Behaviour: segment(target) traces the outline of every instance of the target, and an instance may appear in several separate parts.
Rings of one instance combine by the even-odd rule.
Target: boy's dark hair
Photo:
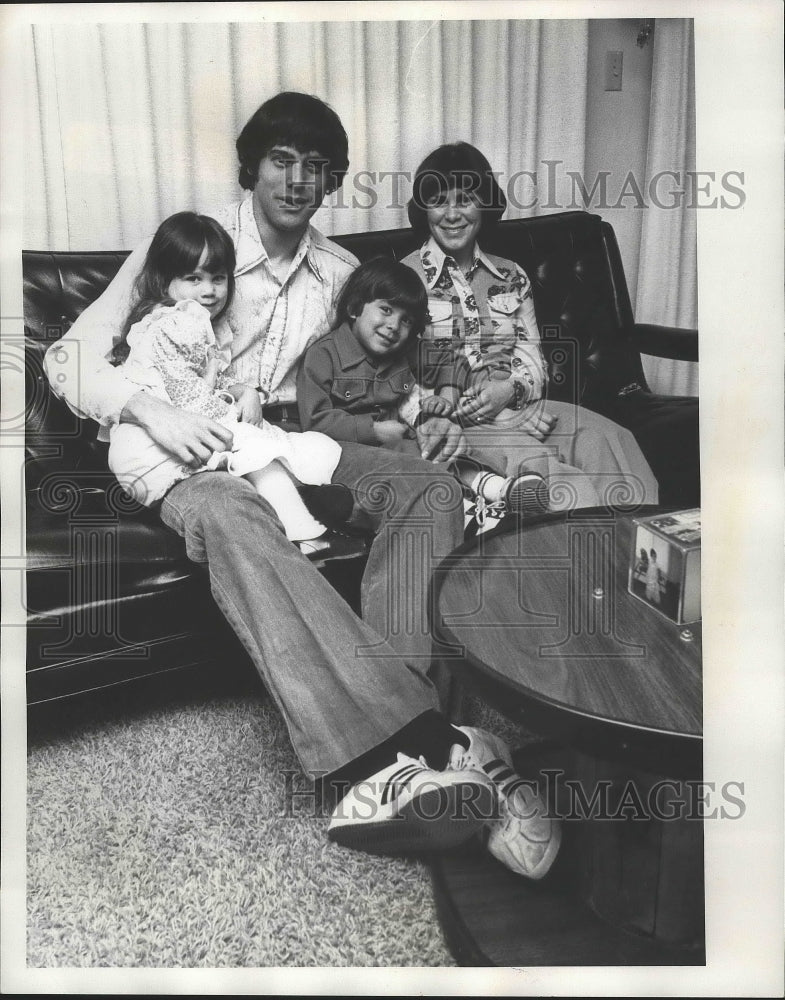
[[[304,93],[287,91],[278,94],[263,103],[245,125],[235,143],[240,164],[239,183],[243,189],[252,190],[256,184],[260,160],[276,145],[290,146],[302,153],[317,151],[327,162],[327,171],[330,178],[329,191],[336,191],[341,185],[348,168],[348,138],[339,117],[334,110],[318,98]]]
[[[352,272],[341,290],[336,307],[336,324],[351,323],[362,311],[364,305],[379,298],[406,310],[412,323],[411,338],[420,336],[429,322],[427,291],[416,273],[406,265],[387,257],[379,256],[361,264]]]
[[[413,181],[413,193],[407,207],[410,224],[422,239],[428,236],[427,206],[431,202],[453,189],[471,194],[482,211],[482,220],[480,234],[490,225],[495,225],[501,218],[507,206],[507,200],[495,178],[489,162],[477,148],[463,141],[440,146],[427,156],[418,168]]]
[[[153,238],[134,287],[134,302],[123,328],[121,339],[113,350],[113,362],[118,363],[128,355],[126,340],[130,328],[159,304],[173,304],[168,294],[168,287],[172,280],[192,272],[198,265],[203,252],[208,250],[204,268],[214,273],[225,272],[227,276],[227,298],[222,310],[212,321],[219,319],[230,303],[234,292],[235,249],[230,236],[217,221],[210,217],[187,211],[171,215],[160,225]]]

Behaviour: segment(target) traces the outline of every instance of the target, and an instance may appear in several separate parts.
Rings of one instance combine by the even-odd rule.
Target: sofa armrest
[[[686,361],[698,361],[698,330],[668,327],[651,324],[635,323],[633,329],[633,336],[635,345],[641,354]]]

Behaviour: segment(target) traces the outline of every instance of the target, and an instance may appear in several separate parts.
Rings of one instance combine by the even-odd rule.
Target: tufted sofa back
[[[575,401],[599,410],[622,388],[634,382],[646,386],[639,355],[631,340],[633,317],[623,269],[612,228],[597,215],[574,211],[500,223],[483,242],[485,250],[517,261],[530,277],[550,375],[549,395],[553,399]],[[70,468],[105,469],[105,459],[91,422],[78,420],[48,389],[41,363],[45,350],[67,330],[84,308],[102,293],[127,254],[107,252],[23,252],[25,334],[27,358],[27,447],[39,475],[55,460],[68,459]],[[333,237],[363,261],[380,254],[402,259],[418,245],[412,230],[404,229]]]

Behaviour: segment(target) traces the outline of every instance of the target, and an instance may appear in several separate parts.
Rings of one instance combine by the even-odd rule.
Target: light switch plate
[[[606,51],[605,74],[605,91],[622,91],[622,75],[623,51]]]

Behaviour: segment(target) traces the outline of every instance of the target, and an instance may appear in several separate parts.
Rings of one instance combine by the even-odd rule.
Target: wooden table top
[[[461,645],[465,661],[492,681],[501,682],[511,699],[532,700],[588,718],[648,732],[700,738],[702,731],[701,623],[681,626],[669,621],[627,591],[633,516],[600,510],[550,516],[514,529],[480,536],[469,546],[464,545],[437,572],[434,582],[436,620],[441,637]]]

